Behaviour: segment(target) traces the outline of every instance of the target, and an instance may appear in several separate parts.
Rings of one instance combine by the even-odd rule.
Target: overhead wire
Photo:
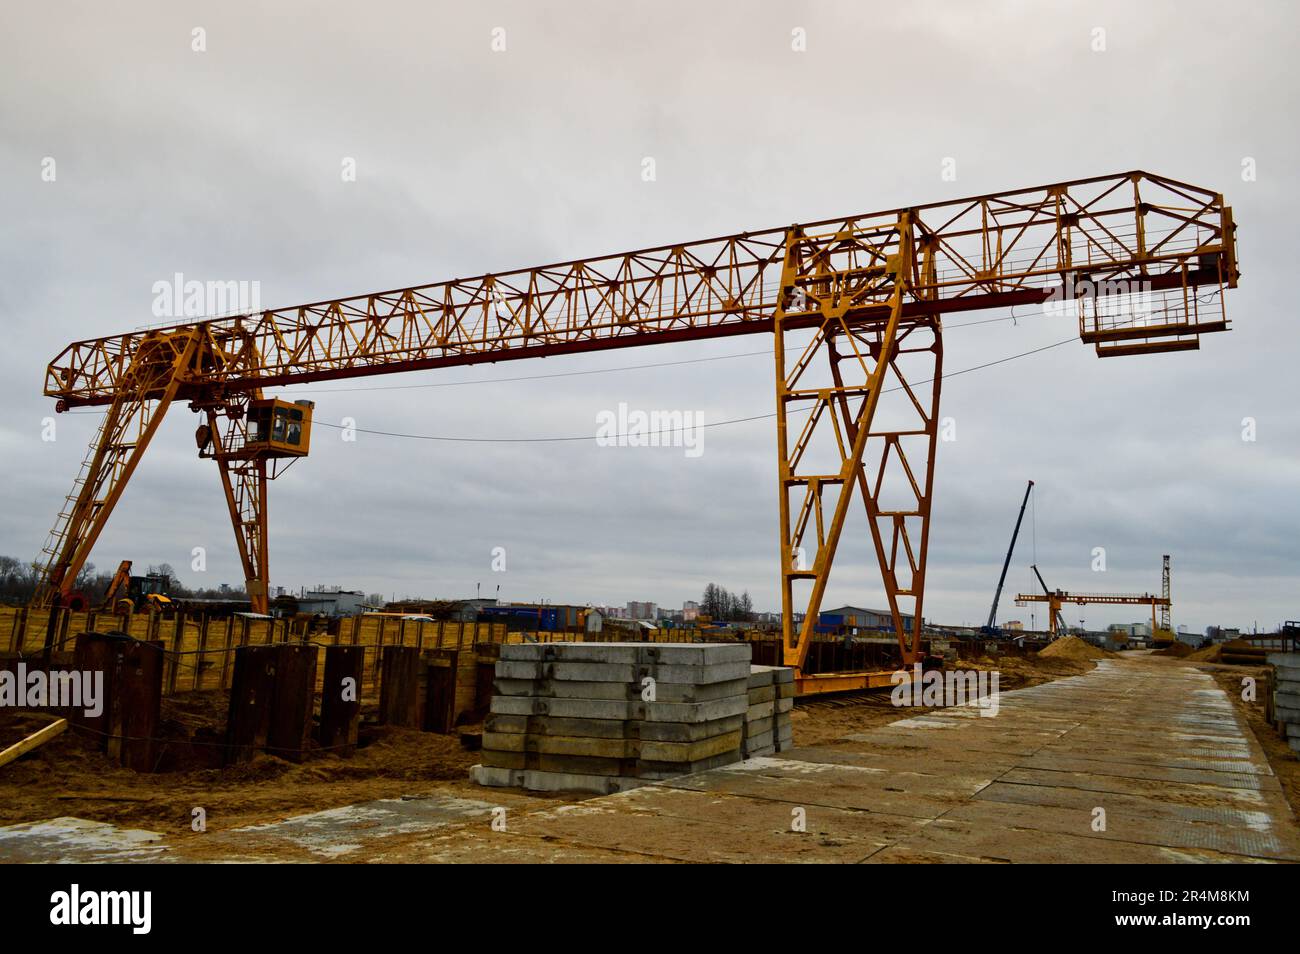
[[[459,382],[439,382],[385,386],[360,386],[326,389],[313,389],[313,393],[322,394],[369,391],[407,390],[505,383],[610,373],[685,365],[771,354],[770,348],[754,351],[662,362],[504,378],[489,378]],[[597,436],[591,433],[570,436],[502,438],[492,437],[469,437],[417,434],[363,428],[314,420],[312,425],[357,433],[401,439],[456,443],[565,443],[595,440]],[[703,428],[717,428],[776,418],[776,412],[761,414],[695,425],[635,432],[639,439]],[[959,370],[945,373],[941,377],[948,379],[1047,351],[1080,340],[1075,335],[1051,344]],[[1013,309],[1011,314],[944,326],[948,330],[1047,315],[1045,308],[1026,315],[1016,315]],[[97,414],[102,412],[92,410],[67,412],[73,414]],[[904,389],[900,386],[883,390],[881,394],[894,392]],[[804,350],[804,346],[796,345],[785,350],[791,352]],[[612,434],[607,439],[616,440],[628,434]],[[932,382],[933,378],[912,382],[918,385]],[[791,413],[806,413],[811,408],[803,408]]]
[[[403,433],[363,428],[314,420],[313,425],[373,435],[405,439],[460,443],[551,443],[596,440],[597,436],[591,433],[571,436],[502,438],[490,437],[460,437]],[[693,425],[635,432],[638,438],[677,433],[688,430],[721,427],[775,418],[776,412]],[[1079,337],[1075,335],[1047,345],[941,375],[944,380],[1036,354],[1078,341]],[[902,385],[882,390],[882,394],[904,390]],[[912,382],[918,385],[932,382],[933,378]],[[608,435],[608,439],[614,440],[627,434]],[[812,408],[804,408],[790,413],[806,413]]]

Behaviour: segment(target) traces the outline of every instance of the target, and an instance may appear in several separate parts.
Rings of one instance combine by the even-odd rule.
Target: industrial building
[[[319,615],[331,617],[353,616],[363,611],[365,607],[365,593],[338,589],[319,589],[303,592],[297,599],[297,612],[301,614]]]
[[[821,612],[819,617],[818,632],[852,636],[871,636],[894,632],[894,621],[889,609],[872,609],[846,605],[838,608]],[[913,627],[914,617],[907,614],[901,614],[902,625],[906,631]]]

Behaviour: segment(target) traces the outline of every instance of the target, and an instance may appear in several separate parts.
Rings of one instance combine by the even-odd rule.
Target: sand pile
[[[1212,645],[1195,651],[1188,655],[1187,658],[1194,661],[1201,661],[1216,662],[1220,661],[1222,653],[1222,646],[1219,644]]]
[[[1181,658],[1185,658],[1190,656],[1194,653],[1190,646],[1180,641],[1176,641],[1167,647],[1155,651],[1152,655],[1163,656],[1169,656]]]
[[[1040,657],[1061,658],[1079,660],[1096,660],[1106,658],[1114,658],[1116,654],[1095,646],[1075,636],[1068,636],[1054,641],[1038,652]]]

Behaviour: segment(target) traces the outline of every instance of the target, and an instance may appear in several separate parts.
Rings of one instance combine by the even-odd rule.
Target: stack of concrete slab
[[[747,685],[748,707],[746,712],[741,751],[745,758],[764,756],[792,747],[792,730],[791,715],[795,693],[794,672],[792,668],[768,666],[751,666]]]
[[[1300,652],[1268,654],[1268,662],[1273,666],[1275,678],[1272,716],[1290,747],[1300,754]]]
[[[496,669],[495,689],[482,740],[483,762],[470,773],[479,784],[545,791],[575,790],[609,793],[738,761],[749,702],[750,646],[741,644],[550,643],[502,646]]]

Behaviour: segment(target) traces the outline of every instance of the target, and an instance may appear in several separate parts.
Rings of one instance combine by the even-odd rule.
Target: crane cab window
[[[294,403],[276,400],[265,400],[250,405],[248,412],[248,438],[247,447],[250,451],[277,456],[297,456],[306,454],[310,431],[311,407],[309,403]]]

